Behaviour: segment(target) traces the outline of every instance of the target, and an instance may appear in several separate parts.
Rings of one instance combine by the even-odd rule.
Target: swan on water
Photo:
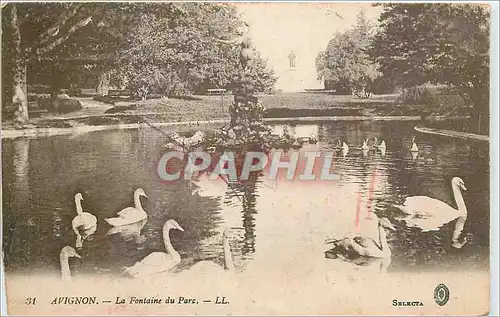
[[[170,229],[176,229],[181,231],[185,231],[175,220],[169,219],[164,225],[162,231],[166,252],[154,252],[137,262],[132,266],[123,268],[125,272],[132,277],[137,278],[151,275],[164,272],[169,270],[180,263],[181,259],[180,255],[173,247],[170,240]]]
[[[341,149],[344,156],[346,156],[349,150],[349,146],[344,142],[342,142],[342,147]]]
[[[376,136],[374,139],[374,148],[376,149],[380,149],[381,151],[385,151],[386,149],[386,144],[384,140],[381,140],[380,144],[378,144],[378,139]]]
[[[81,256],[77,253],[75,249],[70,246],[66,246],[61,249],[60,254],[60,258],[61,276],[63,281],[70,281],[72,280],[71,273],[69,265],[69,258],[72,257],[80,258],[81,260]]]
[[[134,193],[134,199],[135,207],[128,207],[122,210],[117,213],[118,217],[105,219],[106,222],[112,226],[121,226],[130,224],[142,221],[142,220],[147,219],[147,215],[142,206],[140,200],[141,196],[147,197],[147,196],[142,188],[138,188]]]
[[[367,143],[368,141],[368,139],[365,139],[363,142],[361,149],[361,150],[365,151],[363,152],[369,151],[369,147]]]
[[[90,213],[84,212],[82,207],[81,202],[83,198],[81,193],[77,193],[74,198],[77,212],[77,216],[72,220],[72,226],[73,230],[76,235],[76,242],[75,244],[76,248],[81,248],[83,245],[83,240],[87,239],[91,235],[96,232],[97,226],[97,218]]]
[[[385,229],[395,230],[395,228],[387,218],[380,218],[378,224],[379,241],[376,241],[370,238],[359,236],[352,238],[346,238],[335,240],[327,240],[326,243],[330,244],[334,244],[334,248],[326,252],[340,254],[347,258],[368,257],[383,258],[387,258],[391,256],[391,251],[386,238]]]
[[[203,275],[214,275],[226,271],[234,271],[234,267],[229,241],[229,229],[225,229],[222,235],[222,243],[224,259],[224,266],[219,265],[212,261],[206,261],[208,260],[201,261],[192,266],[189,272],[191,273],[195,273]]]
[[[410,150],[412,152],[418,152],[419,150],[419,149],[415,142],[415,137],[412,137],[412,146]]]
[[[403,204],[394,206],[410,217],[402,218],[402,220],[405,220],[408,226],[421,228],[423,232],[437,230],[445,224],[450,222],[458,218],[455,232],[452,243],[458,248],[465,243],[458,241],[457,230],[459,235],[463,229],[464,222],[467,217],[467,209],[461,192],[467,190],[463,180],[458,177],[454,177],[451,182],[454,198],[458,209],[455,209],[449,205],[437,199],[426,196],[419,196],[407,197]]]
[[[385,151],[386,149],[386,144],[384,140],[383,139],[378,147],[381,151]]]
[[[342,148],[342,143],[340,139],[337,139],[336,145],[335,145],[334,149],[339,150]]]
[[[170,146],[174,144],[181,147],[185,149],[187,149],[200,145],[206,135],[203,131],[197,131],[190,137],[184,137],[175,132],[170,134],[170,138],[175,142],[171,143],[169,143],[165,146]]]
[[[380,258],[378,257],[367,257],[356,255],[349,257],[347,257],[343,254],[334,248],[325,252],[325,257],[328,259],[339,259],[345,262],[351,263],[358,266],[365,267],[366,269],[370,268],[374,268],[377,273],[383,273],[381,274],[387,273],[389,267],[392,261],[391,257]]]

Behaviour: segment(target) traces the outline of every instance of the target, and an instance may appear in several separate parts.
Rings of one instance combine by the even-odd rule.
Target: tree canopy
[[[1,55],[4,66],[3,79],[4,85],[11,87],[8,100],[4,98],[4,104],[15,103],[23,122],[27,119],[26,83],[51,83],[55,91],[61,88],[68,88],[70,83],[86,82],[82,78],[90,76],[96,78],[100,74],[116,85],[133,89],[145,88],[163,94],[192,93],[204,87],[230,87],[238,71],[238,48],[220,43],[215,39],[236,37],[240,35],[238,29],[243,23],[234,6],[214,3],[90,3],[12,3],[3,8],[2,12],[6,18],[2,19],[3,47],[10,47]],[[275,81],[272,71],[268,69],[265,60],[258,57],[254,72],[264,79],[257,88],[263,91],[269,90]]]
[[[319,53],[316,59],[316,67],[318,75],[318,79],[347,87],[349,90],[362,96],[369,92],[370,84],[379,76],[378,67],[370,58],[368,51],[371,44],[374,33],[374,26],[366,19],[362,10],[358,15],[356,25],[352,28],[344,32],[337,32],[329,42],[325,50]]]
[[[453,85],[475,108],[487,113],[489,94],[489,9],[486,5],[470,4],[444,4],[428,3],[396,4],[381,4],[383,10],[379,18],[380,28],[374,39],[371,54],[374,59],[380,66],[381,72],[395,84],[405,88],[426,83],[437,83]]]

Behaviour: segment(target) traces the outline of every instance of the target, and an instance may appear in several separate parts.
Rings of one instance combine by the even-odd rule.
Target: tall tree
[[[229,86],[236,72],[238,60],[238,48],[221,44],[214,39],[238,36],[238,27],[243,23],[234,6],[214,3],[172,3],[18,3],[6,6],[1,13],[8,14],[6,19],[2,19],[2,45],[9,48],[1,57],[6,70],[2,74],[4,86],[11,79],[11,100],[15,107],[16,122],[28,121],[27,100],[27,80],[52,84],[53,95],[57,96],[58,88],[67,88],[69,82],[78,82],[86,74],[100,75],[98,87],[104,93],[109,82],[135,89],[148,87],[164,94],[192,92],[202,84]],[[255,66],[258,74],[263,76],[263,85],[272,85],[271,75],[263,60]]]
[[[353,92],[359,96],[369,97],[370,91],[370,85],[379,75],[377,64],[371,60],[368,51],[372,41],[374,33],[374,26],[367,20],[363,11],[360,11],[357,17],[357,22],[354,27],[344,32],[337,32],[329,42],[325,51],[319,53],[316,59],[316,67],[319,80],[324,80],[324,81],[347,87]]]
[[[75,3],[64,4],[60,3],[40,4],[18,3],[10,3],[1,10],[6,22],[2,24],[2,33],[6,38],[5,42],[9,42],[11,46],[8,58],[12,76],[11,83],[12,104],[15,108],[14,112],[15,120],[20,123],[28,121],[27,78],[27,66],[30,61],[41,58],[63,43],[74,33],[91,22],[92,18],[91,13],[81,10],[81,4]]]
[[[489,7],[477,4],[427,4],[423,3],[413,4],[389,4],[382,4],[383,9],[379,19],[381,28],[375,37],[371,54],[380,65],[384,76],[403,87],[409,87],[430,82],[452,85],[473,107],[475,115],[482,114],[484,118],[488,119],[489,93],[489,28],[490,18]]]
[[[216,40],[223,37],[232,38],[239,36],[239,28],[243,24],[234,6],[214,3],[173,3],[169,7],[170,12],[160,15],[142,15],[142,21],[131,35],[127,48],[122,51],[120,68],[130,80],[131,86],[135,89],[149,87],[150,90],[167,94],[190,93],[206,87],[229,87],[238,75],[239,69],[238,65],[239,51],[237,47],[222,44]],[[262,83],[267,89],[275,83],[271,80],[272,72],[267,68],[264,59],[255,64],[255,72],[262,76]]]

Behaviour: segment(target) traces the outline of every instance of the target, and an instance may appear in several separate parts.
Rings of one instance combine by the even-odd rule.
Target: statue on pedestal
[[[295,68],[296,66],[296,56],[293,50],[292,49],[288,56],[289,62],[289,67],[291,68]]]

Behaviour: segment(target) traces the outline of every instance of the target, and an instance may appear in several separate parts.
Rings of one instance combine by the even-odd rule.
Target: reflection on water
[[[320,141],[316,144],[305,144],[301,152],[310,150],[333,151],[339,138],[349,145],[349,152],[336,151],[333,171],[341,175],[341,180],[323,182],[271,181],[262,176],[244,184],[202,180],[197,184],[202,190],[193,196],[192,184],[182,181],[174,183],[161,182],[156,175],[156,165],[164,150],[165,137],[156,131],[148,129],[103,132],[35,139],[4,140],[2,146],[3,178],[3,209],[5,264],[7,271],[58,271],[58,253],[63,246],[75,243],[70,221],[76,214],[72,196],[77,192],[84,194],[83,208],[98,217],[98,229],[93,240],[85,244],[81,254],[84,259],[77,272],[104,271],[119,274],[122,267],[131,265],[153,251],[165,251],[160,230],[167,219],[176,219],[186,232],[172,232],[171,241],[186,265],[202,259],[221,258],[220,235],[226,227],[242,227],[230,243],[236,267],[250,271],[264,267],[297,271],[324,260],[325,238],[358,235],[377,236],[377,221],[379,217],[388,217],[397,229],[387,236],[393,253],[389,271],[420,270],[447,270],[462,267],[487,269],[489,252],[489,157],[487,145],[458,140],[417,135],[418,156],[409,151],[414,133],[412,125],[405,122],[363,122],[327,123],[293,127],[294,131],[309,134],[313,131]],[[470,211],[464,229],[468,243],[460,251],[451,247],[454,221],[437,231],[423,232],[395,219],[400,215],[392,205],[403,201],[406,196],[424,195],[439,199],[455,208],[450,182],[455,175],[461,177],[468,188],[464,198]],[[140,186],[149,195],[142,203],[149,217],[146,223],[117,230],[110,228],[103,220],[132,204],[133,191]],[[361,151],[364,139],[375,137],[386,142],[387,150]],[[386,270],[387,264],[360,264]]]
[[[124,242],[132,241],[136,244],[140,244],[145,242],[145,237],[141,235],[141,231],[146,223],[148,219],[134,223],[115,227],[111,227],[107,233],[107,235],[118,235]]]

